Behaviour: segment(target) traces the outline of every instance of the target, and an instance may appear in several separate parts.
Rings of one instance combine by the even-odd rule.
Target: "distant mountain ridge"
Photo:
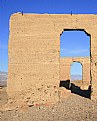
[[[0,71],[0,86],[6,86],[7,84],[7,79],[8,73],[3,71]],[[82,80],[82,75],[71,75],[71,81],[78,80]]]
[[[7,79],[8,73],[3,71],[0,71],[0,86],[6,86],[7,84]]]
[[[3,71],[0,71],[0,81],[6,81],[7,79],[7,77],[8,73]]]
[[[77,80],[82,80],[82,75],[71,75],[71,79],[72,81]]]

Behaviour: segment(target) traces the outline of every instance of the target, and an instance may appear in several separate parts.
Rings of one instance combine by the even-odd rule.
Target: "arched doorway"
[[[80,88],[83,82],[82,78],[83,79],[83,71],[82,71],[82,65],[79,60],[79,62],[73,62],[73,63],[77,63],[75,67],[73,67],[73,70],[75,70],[74,73],[76,72],[76,74],[72,75],[72,72],[70,71],[70,65],[72,61],[72,58],[74,58],[77,57],[78,58],[78,57],[81,58],[81,57],[84,58],[84,57],[87,57],[90,58],[91,55],[91,51],[90,51],[90,35],[85,31],[84,30],[73,30],[71,29],[71,30],[65,30],[62,33],[60,38],[60,60],[63,58],[67,58],[67,60],[66,60],[66,64],[63,64],[65,69],[63,71],[66,71],[64,72],[65,76],[64,78],[63,81],[62,80],[60,85],[62,84],[62,86],[66,87],[68,89],[67,87],[71,87],[69,89],[71,89],[71,92],[73,92],[79,95],[90,98],[90,90],[86,90],[85,91]],[[68,79],[70,79],[70,86],[67,86],[67,85],[64,86],[65,82],[68,81],[69,82]],[[70,75],[70,78],[68,78],[69,76],[68,75]],[[71,75],[74,76],[71,78]],[[72,79],[74,77],[75,79],[72,80]],[[90,68],[89,69],[91,71]],[[62,70],[60,70],[62,72]],[[60,61],[60,62],[62,62]],[[77,67],[75,68],[75,67]],[[61,69],[63,69],[61,68]],[[76,68],[78,68],[76,69]],[[70,73],[71,72],[71,74]],[[67,77],[65,78],[65,77]],[[90,61],[90,60],[89,60]],[[74,64],[75,65],[75,64]],[[71,69],[72,70],[72,69]],[[65,73],[66,73],[66,74]],[[62,75],[63,76],[63,75]],[[63,77],[62,77],[63,78]],[[67,83],[66,83],[67,84]],[[74,89],[74,90],[73,90]],[[77,92],[76,92],[77,91]],[[87,94],[88,93],[88,94]]]
[[[76,85],[77,86],[81,87],[81,86],[83,82],[83,71],[82,64],[79,62],[73,62],[70,67],[70,82]]]

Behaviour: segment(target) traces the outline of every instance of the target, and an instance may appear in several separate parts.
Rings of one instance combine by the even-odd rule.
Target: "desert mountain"
[[[0,86],[6,86],[7,81],[7,77],[8,73],[3,71],[0,71]]]
[[[72,81],[77,80],[82,80],[82,75],[71,75],[71,79]]]

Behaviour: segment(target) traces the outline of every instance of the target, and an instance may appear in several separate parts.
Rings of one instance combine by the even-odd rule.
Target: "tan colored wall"
[[[60,78],[61,82],[62,80],[66,81],[64,80],[70,80],[70,69],[73,62],[80,62],[82,66],[82,72],[83,78],[82,76],[83,80],[83,85],[85,85],[89,86],[90,84],[90,58],[88,57],[63,57],[65,58],[60,58]]]
[[[49,15],[45,15],[41,16],[42,15],[26,14],[22,15],[18,13],[11,16],[10,23],[10,29],[9,48],[9,58],[8,77],[8,92],[9,96],[11,96],[23,93],[26,97],[27,95],[31,95],[34,101],[42,100],[46,100],[46,96],[47,98],[49,97],[53,87],[56,86],[58,87],[59,81],[59,42],[58,35],[55,31],[54,26],[50,19],[48,19]],[[45,89],[48,92],[50,93],[45,96]],[[50,87],[51,89],[48,88]]]
[[[8,87],[7,89],[9,96],[12,96],[12,93],[15,97],[18,91],[18,95],[19,93],[23,92],[24,95],[26,91],[28,91],[30,96],[32,93],[30,92],[36,92],[33,94],[38,94],[40,93],[40,99],[42,94],[38,89],[44,85],[47,87],[47,85],[54,85],[58,86],[60,81],[59,74],[59,70],[60,70],[59,66],[60,54],[60,34],[66,29],[79,29],[83,30],[84,29],[87,33],[91,35],[91,77],[93,93],[92,94],[92,98],[95,99],[97,98],[97,52],[96,54],[97,46],[97,15],[81,14],[76,15],[60,14],[24,14],[22,17],[22,14],[18,13],[11,15],[10,22],[10,26],[9,47],[8,54],[9,58],[8,71]],[[37,95],[37,99],[35,98],[36,100],[40,100],[38,96]],[[36,89],[38,90],[37,92]]]

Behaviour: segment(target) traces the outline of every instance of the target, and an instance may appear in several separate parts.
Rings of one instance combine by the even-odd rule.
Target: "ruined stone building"
[[[82,76],[83,88],[84,86],[88,87],[90,84],[90,58],[88,57],[66,57],[64,58],[60,58],[60,80],[70,80],[70,68],[73,62],[76,62],[81,63],[82,67]]]
[[[19,98],[23,95],[25,99],[29,95],[33,100],[38,101],[40,100],[45,101],[49,101],[49,99],[59,100],[57,99],[58,95],[57,94],[60,81],[61,80],[69,78],[69,72],[68,70],[66,75],[66,73],[64,73],[64,69],[68,68],[67,71],[70,67],[70,63],[76,61],[80,61],[82,63],[83,67],[83,81],[84,83],[88,83],[92,85],[92,92],[91,99],[95,100],[96,98],[97,100],[97,52],[96,54],[97,46],[97,15],[81,14],[76,14],[72,15],[68,14],[26,14],[16,13],[11,16],[10,21],[10,33],[9,37],[8,54],[9,59],[8,70],[8,84],[7,91],[9,96],[11,97],[15,97]],[[60,59],[60,35],[66,30],[77,30],[84,31],[91,38],[90,43],[90,62],[88,58],[75,58],[75,60],[71,58],[66,58]],[[87,67],[90,68],[88,71]],[[69,60],[67,63],[67,59]],[[61,67],[61,72],[60,70]],[[21,95],[20,97],[18,96]]]

